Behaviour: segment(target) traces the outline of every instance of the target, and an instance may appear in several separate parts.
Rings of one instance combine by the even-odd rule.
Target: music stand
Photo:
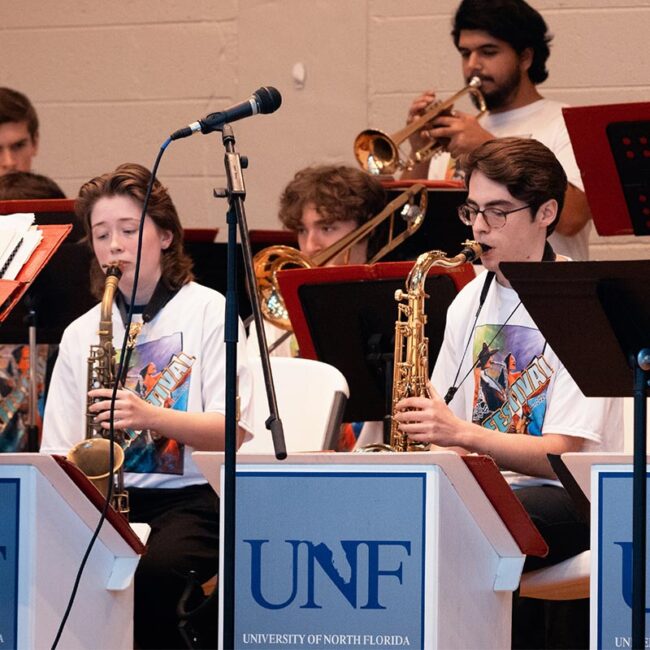
[[[473,238],[471,228],[460,221],[457,212],[458,206],[465,201],[467,190],[462,182],[457,181],[398,180],[400,181],[381,181],[391,201],[409,187],[417,183],[425,186],[427,193],[427,204],[425,218],[419,229],[392,251],[381,259],[385,262],[392,261],[415,260],[420,253],[436,249],[454,254],[461,242]]]
[[[28,344],[29,356],[29,377],[25,380],[21,375],[20,366],[16,366],[15,384],[11,394],[7,396],[3,418],[9,424],[27,396],[29,407],[29,420],[26,426],[27,451],[38,451],[37,403],[36,350],[36,328],[35,324],[36,302],[33,291],[43,280],[47,273],[40,273],[50,262],[55,253],[71,230],[72,225],[47,225],[41,227],[42,239],[14,280],[0,280],[0,342],[23,343]],[[28,298],[22,298],[29,290]]]
[[[597,232],[601,235],[650,235],[650,102],[563,108],[563,113],[577,162],[581,172],[585,191]]]
[[[312,269],[287,270],[277,273],[280,287],[300,349],[302,357],[320,360],[336,367],[343,373],[350,387],[350,396],[343,417],[345,422],[382,420],[390,413],[393,351],[397,305],[394,298],[395,290],[404,288],[406,276],[413,266],[413,262],[390,262],[371,265],[329,267]],[[443,338],[447,308],[457,293],[475,274],[470,264],[448,269],[432,267],[425,285],[429,297],[426,301],[427,324],[426,329],[430,347],[429,362],[434,362]]]
[[[650,235],[650,102],[566,108],[563,113],[597,231],[600,235]],[[647,385],[647,372],[650,368],[650,351],[645,333],[635,328],[633,320],[645,312],[645,300],[634,279],[603,276],[599,291],[603,294],[603,307],[622,350],[630,364],[630,373],[634,372],[634,384],[635,410],[634,424],[633,533],[633,595],[632,638],[634,647],[644,647],[645,641],[646,491],[645,429]],[[643,274],[635,277],[648,278],[647,268],[629,267]],[[616,295],[617,288],[621,288],[626,295]],[[618,315],[614,313],[617,307],[622,310]],[[620,379],[611,383],[617,386]]]
[[[514,288],[531,316],[584,394],[589,397],[613,397],[634,396],[634,430],[633,543],[634,550],[632,631],[635,639],[639,633],[644,638],[645,618],[645,594],[646,454],[646,403],[650,365],[650,294],[647,287],[650,274],[650,261],[547,263],[502,263],[500,268]]]

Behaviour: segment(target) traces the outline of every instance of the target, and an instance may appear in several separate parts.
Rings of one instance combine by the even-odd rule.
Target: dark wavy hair
[[[465,173],[465,181],[468,187],[473,172],[479,171],[492,181],[504,185],[513,197],[529,204],[534,216],[542,204],[551,199],[556,199],[558,206],[557,217],[547,228],[547,236],[553,233],[563,207],[567,184],[567,177],[563,168],[551,150],[537,140],[511,137],[487,141],[475,149],[461,160]]]
[[[13,171],[0,176],[0,200],[56,199],[65,199],[66,197],[63,191],[54,180],[44,175],[22,171]]]
[[[32,104],[26,95],[15,90],[5,87],[0,87],[0,124],[11,122],[25,122],[27,126],[31,138],[35,141],[38,135],[39,125],[37,114]]]
[[[162,251],[161,268],[161,278],[167,287],[174,290],[193,280],[192,259],[185,253],[183,243],[183,230],[175,207],[167,190],[159,181],[155,178],[150,198],[147,214],[158,228],[171,232],[173,236],[170,246]],[[94,205],[101,197],[128,196],[143,206],[147,187],[151,177],[150,171],[143,166],[135,163],[126,163],[118,166],[115,170],[92,179],[82,185],[75,203],[75,211],[78,218],[83,224],[88,244],[92,247],[91,226],[91,216]],[[105,276],[95,258],[91,268],[91,289],[98,298],[102,296]]]
[[[550,54],[549,45],[552,39],[542,15],[523,0],[463,0],[457,10],[453,20],[452,37],[457,48],[462,30],[476,30],[485,31],[495,38],[507,42],[519,54],[529,47],[533,52],[533,60],[528,72],[530,80],[535,84],[540,84],[548,78],[546,62]]]

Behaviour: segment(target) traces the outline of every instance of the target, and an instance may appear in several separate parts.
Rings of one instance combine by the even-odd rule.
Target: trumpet
[[[484,98],[479,89],[481,82],[480,78],[475,76],[471,78],[467,86],[446,100],[432,102],[420,117],[391,135],[377,129],[368,129],[361,132],[354,141],[354,154],[361,167],[366,171],[372,174],[393,174],[398,171],[412,169],[415,164],[428,160],[445,149],[445,143],[438,140],[433,140],[420,149],[412,153],[412,157],[402,158],[399,146],[412,135],[440,116],[450,114],[455,103],[464,95],[469,94],[473,96],[479,109],[478,118],[488,110]]]
[[[371,265],[390,252],[419,228],[424,219],[427,202],[427,193],[424,184],[416,183],[390,202],[381,212],[347,235],[310,259],[294,247],[280,245],[268,247],[257,253],[252,261],[257,283],[256,289],[258,294],[262,314],[265,319],[285,331],[291,331],[292,327],[285,304],[280,291],[277,276],[279,271],[294,268],[313,268],[325,265],[342,253],[347,252],[356,244],[372,234],[382,224],[388,221],[387,243],[366,262]],[[396,213],[406,225],[404,229],[397,233]]]

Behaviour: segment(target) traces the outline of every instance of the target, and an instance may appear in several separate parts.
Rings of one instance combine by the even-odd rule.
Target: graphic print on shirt
[[[501,432],[541,435],[547,401],[547,391],[553,371],[543,355],[545,340],[537,329],[513,325],[507,325],[498,333],[500,325],[483,325],[476,329],[473,345],[473,358],[478,360],[474,373],[473,422]]]
[[[156,406],[183,411],[187,411],[192,366],[196,357],[187,355],[182,349],[182,333],[179,332],[162,338],[136,345],[132,353],[130,365],[126,380],[126,387],[136,393],[146,401]],[[184,446],[174,440],[158,435],[154,430],[126,431],[127,435],[132,440],[125,453],[125,471],[137,473],[157,473],[182,475],[184,467]]]
[[[29,423],[30,364],[29,351],[29,346],[22,344],[1,344],[0,349],[0,453],[7,453],[28,451],[28,438],[27,427]],[[47,363],[48,346],[44,344],[38,344],[36,348],[37,414],[37,426],[40,431],[42,413],[46,363]]]

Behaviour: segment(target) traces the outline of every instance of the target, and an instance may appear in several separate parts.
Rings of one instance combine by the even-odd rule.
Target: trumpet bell
[[[395,173],[400,168],[399,151],[389,135],[378,129],[368,129],[361,132],[355,139],[353,147],[355,157],[360,166],[369,173],[374,175],[385,174],[389,175]]]

